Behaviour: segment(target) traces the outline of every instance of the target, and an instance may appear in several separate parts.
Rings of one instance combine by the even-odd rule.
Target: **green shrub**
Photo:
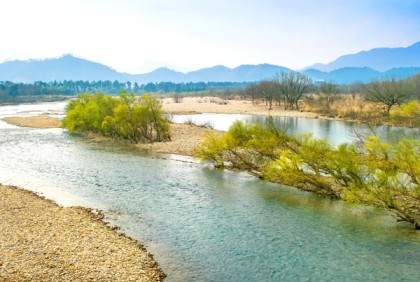
[[[129,140],[134,143],[141,142],[148,142],[170,140],[169,127],[169,123],[163,113],[161,102],[151,95],[145,94],[138,98],[133,95],[122,92],[119,98],[112,97],[101,94],[85,94],[79,95],[78,99],[71,101],[68,105],[66,109],[67,114],[62,123],[62,127],[67,129],[71,132],[92,132],[116,138],[120,138]]]

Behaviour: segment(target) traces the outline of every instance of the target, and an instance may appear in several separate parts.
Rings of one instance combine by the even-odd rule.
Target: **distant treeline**
[[[43,82],[39,81],[31,84],[21,83],[15,83],[8,81],[0,81],[0,103],[9,103],[30,101],[30,99],[42,100],[52,96],[71,96],[83,93],[95,93],[118,94],[122,91],[126,91],[130,93],[139,94],[150,92],[154,93],[159,92],[164,93],[177,92],[175,93],[186,92],[191,92],[212,91],[243,88],[249,84],[244,82],[205,82],[175,83],[169,82],[149,83],[140,85],[136,83],[104,80],[106,81],[66,81]]]
[[[271,79],[264,80],[257,82],[197,82],[181,83],[165,82],[141,84],[136,83],[105,80],[95,81],[74,81],[70,80],[47,82],[38,81],[31,84],[25,83],[15,83],[8,81],[0,81],[0,103],[12,103],[55,100],[77,95],[83,93],[104,93],[108,95],[117,95],[122,91],[126,91],[137,95],[147,93],[156,93],[160,94],[177,93],[182,93],[194,96],[219,96],[225,98],[231,98],[237,96],[247,99],[263,99],[270,103],[279,103],[285,100],[289,106],[298,106],[296,103],[301,100],[303,94],[312,93],[321,94],[325,94],[325,85],[331,86],[328,94],[358,94],[366,92],[366,86],[371,86],[377,83],[382,84],[386,88],[387,81],[376,81],[369,83],[356,82],[351,84],[335,84],[318,81],[314,82],[306,76],[299,73],[282,73]],[[405,84],[410,84],[413,91],[412,98],[420,101],[420,74],[407,79],[399,80],[391,79],[395,82]],[[304,86],[302,90],[300,86]]]

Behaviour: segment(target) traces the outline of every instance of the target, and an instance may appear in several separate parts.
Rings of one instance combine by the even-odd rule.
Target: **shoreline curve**
[[[0,254],[0,280],[12,281],[31,280],[49,280],[78,281],[82,280],[111,281],[160,281],[166,276],[151,254],[146,250],[142,244],[124,234],[120,233],[103,221],[103,216],[90,209],[81,207],[64,207],[33,192],[17,187],[0,184]]]

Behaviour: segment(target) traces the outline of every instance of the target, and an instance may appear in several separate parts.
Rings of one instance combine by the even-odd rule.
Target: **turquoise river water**
[[[0,183],[20,186],[35,191],[65,206],[80,205],[103,210],[108,221],[121,227],[122,231],[145,244],[168,275],[167,281],[420,281],[420,233],[407,224],[397,223],[391,215],[375,208],[348,206],[342,202],[284,186],[264,182],[242,173],[214,170],[191,158],[172,155],[144,153],[122,144],[98,144],[87,141],[79,136],[70,136],[66,131],[59,129],[38,129],[20,128],[0,122]],[[0,107],[0,116],[34,114],[38,110],[50,110],[50,114],[59,115],[64,105],[57,103],[32,106]]]

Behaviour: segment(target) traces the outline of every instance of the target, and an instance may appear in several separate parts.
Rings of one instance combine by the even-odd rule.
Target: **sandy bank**
[[[104,224],[100,217],[85,209],[79,207],[63,208],[30,192],[13,187],[0,186],[0,281],[159,281],[165,276],[151,256],[139,243],[116,232]]]
[[[23,127],[40,128],[56,128],[60,126],[61,121],[58,119],[53,117],[42,115],[37,115],[39,116],[21,117],[8,117],[1,119],[10,124]]]
[[[187,114],[210,113],[242,114],[262,115],[285,116],[300,117],[315,118],[318,116],[316,113],[295,111],[285,111],[279,107],[275,107],[271,110],[263,103],[253,105],[251,101],[235,100],[226,100],[226,101],[213,97],[186,97],[188,98],[183,98],[181,103],[175,103],[172,98],[167,98],[163,99],[163,108],[166,113],[177,114]]]
[[[209,129],[193,125],[183,124],[171,124],[171,141],[163,142],[157,142],[150,144],[137,144],[136,147],[143,149],[150,150],[156,152],[174,154],[184,155],[189,156],[194,156],[195,152],[194,151],[195,147],[199,145],[204,139],[204,135]],[[214,130],[212,131],[221,134],[223,133],[218,131]]]

